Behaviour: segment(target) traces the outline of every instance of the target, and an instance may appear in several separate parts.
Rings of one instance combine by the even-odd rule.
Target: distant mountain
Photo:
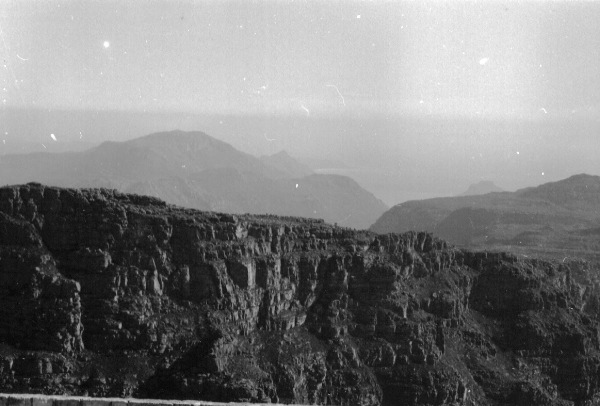
[[[535,187],[523,189],[517,192],[521,198],[534,199],[546,201],[575,210],[580,209],[585,211],[590,210],[596,211],[600,209],[600,177],[586,174],[579,174],[562,181],[548,183]]]
[[[321,218],[329,222],[356,228],[367,228],[388,207],[348,177],[333,175],[317,175],[284,152],[258,159],[202,132],[173,131],[154,134],[124,142],[106,142],[87,151],[63,153],[37,153],[0,156],[0,185],[34,182],[66,187],[100,187],[115,188],[126,192],[153,195],[171,203],[204,210],[214,210],[240,213],[288,215]]]
[[[492,181],[481,181],[470,185],[467,190],[459,195],[460,196],[481,195],[493,192],[503,192],[504,190],[495,185]]]
[[[266,156],[261,156],[260,159],[264,164],[277,170],[277,173],[281,173],[284,177],[293,178],[306,176],[314,173],[309,167],[295,160],[285,151],[281,151],[275,154]]]
[[[268,175],[269,169],[254,157],[237,150],[230,145],[200,132],[191,133],[178,131],[158,133],[124,142],[107,141],[94,148],[81,152],[72,152],[52,154],[42,152],[18,155],[7,155],[0,158],[1,169],[0,182],[5,183],[12,182],[16,183],[22,180],[35,180],[43,183],[76,184],[93,181],[120,186],[131,182],[176,176],[184,176],[212,168],[229,167]]]
[[[600,210],[600,177],[581,174],[563,180],[512,192],[491,193],[483,195],[440,198],[406,202],[393,207],[385,213],[371,226],[371,230],[378,233],[401,232],[412,230],[427,230],[444,239],[459,246],[478,249],[503,250],[560,258],[575,255],[600,261]]]

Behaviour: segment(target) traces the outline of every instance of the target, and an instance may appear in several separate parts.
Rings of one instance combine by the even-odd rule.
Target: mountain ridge
[[[381,216],[371,227],[372,231],[380,233],[414,230],[427,230],[453,243],[474,249],[484,249],[505,250],[558,257],[580,254],[590,259],[600,260],[600,255],[593,254],[595,247],[600,247],[600,240],[585,236],[585,230],[595,228],[600,221],[600,215],[596,208],[600,202],[600,176],[580,174],[562,180],[511,192],[498,192],[482,195],[438,198],[406,202],[395,206]]]
[[[503,192],[504,190],[495,185],[492,181],[481,181],[471,185],[462,193],[458,196],[474,195],[478,195],[485,194],[493,192]]]
[[[271,155],[263,155],[258,158],[266,165],[276,168],[278,171],[283,173],[285,177],[292,178],[297,178],[309,175],[315,173],[312,169],[302,163],[299,162],[290,156],[285,150],[283,150]]]
[[[600,279],[586,261],[541,261],[503,253],[473,252],[453,247],[425,232],[379,235],[338,227],[313,219],[204,212],[170,205],[156,198],[103,189],[68,189],[31,184],[0,188],[0,384],[7,393],[29,392],[109,397],[335,405],[388,406],[536,404],[544,406],[590,404],[600,395],[600,340]]]
[[[316,175],[287,154],[261,159],[238,150],[229,144],[214,138],[205,133],[175,130],[153,134],[122,142],[108,141],[86,151],[54,154],[39,153],[19,155],[5,155],[0,157],[0,184],[16,184],[34,181],[64,187],[107,187],[133,193],[151,193],[171,203],[206,210],[232,211],[238,213],[264,213],[272,211],[276,214],[316,217],[358,228],[367,228],[388,206],[358,185],[330,175]],[[307,186],[296,188],[295,184]],[[322,186],[329,183],[329,189]]]
[[[592,175],[583,173],[574,175],[562,180],[543,184],[536,187],[524,188],[516,191],[521,197],[530,198],[536,198],[551,201],[557,204],[566,204],[570,206],[574,206],[578,203],[591,203],[593,204],[600,203],[600,176]]]

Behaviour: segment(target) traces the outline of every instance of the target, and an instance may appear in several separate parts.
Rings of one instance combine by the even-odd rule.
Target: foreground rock
[[[126,398],[104,398],[92,397],[70,396],[50,395],[28,394],[6,394],[0,393],[0,404],[4,405],[19,406],[233,406],[229,403],[191,400],[167,400]],[[272,406],[279,406],[276,404],[268,404]],[[236,403],[240,406],[244,403]]]
[[[590,405],[599,400],[600,376],[599,288],[594,272],[583,262],[553,263],[522,259],[506,254],[472,253],[454,249],[425,233],[381,236],[334,227],[315,220],[261,216],[235,216],[173,207],[153,198],[122,194],[114,191],[58,189],[34,184],[0,189],[0,385],[1,392],[37,392],[51,394],[348,405],[432,405],[453,404]]]

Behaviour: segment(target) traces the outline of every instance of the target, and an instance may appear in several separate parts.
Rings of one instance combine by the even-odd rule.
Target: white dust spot
[[[489,61],[489,58],[485,57],[486,58],[482,58],[479,60],[479,64],[483,66],[484,65]]]
[[[57,140],[56,136],[52,133],[51,135],[50,133],[50,137],[51,137],[53,141],[57,141]]]
[[[296,184],[295,187],[298,188],[299,186],[299,184]]]
[[[110,46],[110,42],[108,41],[104,41],[103,44],[104,48],[109,48]]]

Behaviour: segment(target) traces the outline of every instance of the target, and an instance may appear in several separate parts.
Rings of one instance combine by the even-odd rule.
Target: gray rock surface
[[[597,271],[581,260],[556,263],[518,258],[508,254],[476,253],[455,249],[425,233],[379,235],[336,227],[316,220],[270,216],[238,216],[178,208],[151,197],[128,195],[107,189],[78,190],[30,185],[0,188],[0,387],[2,391],[99,396],[345,405],[445,405],[449,404],[592,405],[600,394],[600,327]]]

